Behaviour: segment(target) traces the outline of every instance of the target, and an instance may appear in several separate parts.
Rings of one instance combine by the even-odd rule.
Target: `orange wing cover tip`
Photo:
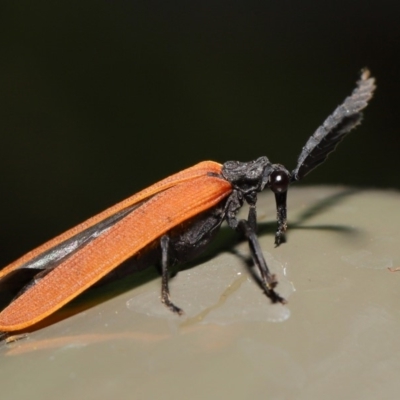
[[[40,321],[60,308],[110,272],[120,264],[171,229],[183,222],[216,205],[232,192],[231,184],[223,179],[209,175],[210,173],[221,174],[221,165],[211,161],[205,161],[171,176],[151,186],[115,205],[40,246],[0,271],[0,279],[36,256],[124,209],[147,199],[149,199],[91,242],[68,258],[31,288],[25,292],[0,313],[0,331],[14,331],[23,329]]]

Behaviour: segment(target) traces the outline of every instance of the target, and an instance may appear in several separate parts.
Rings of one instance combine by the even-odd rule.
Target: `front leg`
[[[178,307],[174,305],[170,298],[169,287],[168,280],[169,282],[169,274],[168,270],[169,262],[169,253],[170,239],[168,235],[163,235],[160,240],[161,251],[162,253],[161,261],[162,279],[162,283],[161,300],[171,311],[180,315],[183,315],[183,310]]]
[[[254,264],[258,267],[261,275],[261,281],[263,289],[266,295],[271,299],[273,303],[279,302],[285,304],[287,301],[274,291],[274,289],[277,284],[276,276],[270,273],[263,255],[257,236],[255,232],[250,225],[248,221],[242,219],[238,221],[237,230],[243,234],[248,241],[250,249]]]

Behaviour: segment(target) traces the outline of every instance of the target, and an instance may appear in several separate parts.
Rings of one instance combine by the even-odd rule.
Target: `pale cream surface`
[[[261,245],[268,264],[279,280],[277,291],[288,299],[288,305],[273,305],[263,294],[243,261],[249,254],[246,242],[235,245],[235,237],[225,228],[213,255],[199,260],[195,267],[182,271],[171,280],[171,298],[187,313],[182,317],[174,316],[160,302],[160,279],[150,271],[144,284],[135,285],[135,277],[93,290],[59,314],[76,313],[70,317],[29,334],[28,338],[0,347],[0,384],[4,398],[83,399],[243,399],[247,397],[267,399],[398,399],[400,391],[400,272],[391,272],[387,269],[400,267],[400,194],[395,191],[362,190],[339,187],[290,188],[288,208],[289,225],[288,242],[275,249],[273,244],[274,200],[271,194],[262,194],[258,203]],[[103,301],[104,297],[128,284],[135,287]],[[78,307],[87,307],[77,314]]]

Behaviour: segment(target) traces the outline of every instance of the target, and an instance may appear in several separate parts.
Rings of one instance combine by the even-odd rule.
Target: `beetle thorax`
[[[244,194],[248,194],[252,192],[261,192],[267,185],[274,193],[279,192],[286,191],[290,181],[290,174],[284,166],[280,164],[272,164],[265,156],[249,162],[229,161],[223,164],[222,169],[222,174],[225,179],[231,183],[234,188]]]

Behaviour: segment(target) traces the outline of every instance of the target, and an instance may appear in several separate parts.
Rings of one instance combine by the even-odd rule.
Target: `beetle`
[[[286,302],[275,290],[278,281],[270,272],[264,259],[256,234],[257,223],[256,212],[257,194],[267,187],[275,194],[277,214],[277,229],[275,235],[275,245],[279,246],[284,240],[287,227],[287,191],[290,184],[300,180],[325,160],[343,138],[361,121],[362,111],[367,105],[375,88],[375,82],[366,68],[351,95],[344,100],[307,141],[300,154],[296,168],[290,173],[282,164],[272,164],[265,156],[249,162],[230,161],[222,164],[211,161],[205,161],[168,177],[113,206],[31,251],[0,271],[0,288],[13,281],[21,285],[19,293],[0,314],[0,332],[13,332],[28,328],[50,315],[84,291],[114,271],[125,261],[130,259],[136,271],[160,261],[162,282],[161,297],[163,303],[175,313],[181,314],[182,310],[171,301],[168,287],[169,267],[192,259],[202,252],[215,236],[223,221],[247,239],[253,260],[260,272],[262,289],[272,302]],[[248,219],[237,219],[237,213],[244,203],[249,205]],[[21,272],[28,272],[27,282],[22,282],[18,277]]]

